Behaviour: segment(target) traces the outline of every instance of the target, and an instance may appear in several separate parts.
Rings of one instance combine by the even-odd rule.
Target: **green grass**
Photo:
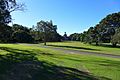
[[[48,49],[36,47],[34,46],[26,46],[22,44],[0,44],[0,79],[3,80],[8,80],[5,78],[12,78],[9,76],[13,76],[16,77],[14,73],[18,74],[22,73],[22,74],[26,75],[24,80],[64,80],[93,80],[97,79],[102,80],[120,80],[120,59],[110,58],[105,57],[101,57],[90,55],[71,54],[65,54],[64,52],[60,51],[56,51]],[[24,63],[24,66],[18,65],[18,63],[20,64]],[[26,64],[27,68],[25,66]],[[66,44],[68,43],[63,43]],[[83,43],[82,45],[84,45]],[[23,74],[22,72],[23,70]],[[17,77],[19,77],[18,75]],[[26,62],[28,63],[25,63]],[[30,76],[32,77],[29,77]]]
[[[87,44],[86,44],[79,42],[74,42],[70,41],[68,42],[52,42],[54,43],[50,42],[52,43],[47,43],[49,46],[58,47],[69,49],[79,50],[83,51],[94,52],[103,53],[106,54],[104,53],[109,54],[120,55],[120,47],[116,48],[109,46],[98,46]]]

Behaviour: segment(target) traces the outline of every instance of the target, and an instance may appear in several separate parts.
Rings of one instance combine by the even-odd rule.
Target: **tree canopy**
[[[76,42],[78,37],[80,42],[81,41],[89,43],[96,43],[96,45],[100,45],[98,44],[102,42],[103,43],[107,43],[105,42],[110,43],[112,43],[114,47],[115,46],[117,45],[115,44],[118,44],[120,40],[119,35],[120,29],[119,31],[120,25],[120,12],[116,13],[115,13],[107,15],[106,17],[101,20],[98,24],[93,27],[91,27],[85,32],[78,34],[77,33],[73,34],[70,36],[72,40],[76,40]],[[80,36],[77,36],[78,35]]]
[[[51,39],[53,42],[56,38],[57,40],[60,36],[57,32],[57,25],[54,25],[52,21],[52,19],[50,22],[41,20],[41,21],[37,23],[36,29],[40,32],[43,33],[44,37],[43,35],[44,44],[46,45],[46,41],[49,41]]]

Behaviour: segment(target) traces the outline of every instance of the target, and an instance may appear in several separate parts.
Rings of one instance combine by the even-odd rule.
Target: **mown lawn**
[[[68,41],[66,42],[53,42],[47,43],[48,46],[57,47],[69,49],[79,50],[83,51],[94,52],[102,53],[106,54],[104,53],[109,54],[120,55],[120,47],[115,47],[117,48],[110,46],[105,45],[107,46],[103,45],[105,46],[96,46],[94,45],[86,44],[79,42]]]
[[[92,56],[94,55],[89,55],[71,54],[67,54],[61,51],[56,51],[48,49],[32,46],[26,46],[22,44],[0,44],[0,80],[120,80],[120,59],[111,58]]]

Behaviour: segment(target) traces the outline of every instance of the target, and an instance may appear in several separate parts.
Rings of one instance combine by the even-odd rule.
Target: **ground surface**
[[[94,52],[106,54],[120,55],[120,46],[116,47],[114,47],[110,44],[101,44],[101,46],[97,46],[88,44],[86,44],[79,42],[75,42],[69,41],[67,42],[61,42],[47,43],[48,46],[54,47],[65,48],[66,49],[77,50],[90,52]]]
[[[68,50],[66,51],[60,48],[54,48],[56,49],[49,47],[51,48],[40,47],[39,45],[41,44],[30,45],[32,44],[25,45],[27,44],[0,44],[0,80],[120,80],[120,68],[119,70],[120,65],[120,61],[119,57],[113,57],[114,54],[112,53],[113,54],[111,58],[111,56],[100,56],[92,54],[85,54],[81,52],[81,54],[78,54],[78,52],[72,52]],[[71,48],[70,50],[72,50]]]
[[[35,44],[25,44],[23,45],[32,46],[37,46],[37,47],[50,49],[59,51],[63,51],[64,53],[71,54],[82,54],[87,55],[85,54],[90,55],[92,55],[106,57],[115,58],[119,58],[120,60],[120,55],[118,55],[106,53],[102,54],[104,53],[96,52],[86,51],[73,49],[68,49],[60,47],[56,47],[52,45],[51,46],[47,45],[49,46],[45,45],[47,46]]]

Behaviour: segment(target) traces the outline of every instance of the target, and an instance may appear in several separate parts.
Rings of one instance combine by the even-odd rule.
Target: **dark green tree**
[[[44,36],[44,45],[46,45],[47,40],[50,34],[53,32],[57,33],[57,25],[53,25],[53,24],[51,20],[50,22],[41,20],[41,21],[37,23],[37,29],[39,32],[43,32]]]
[[[10,36],[12,36],[12,32],[13,32],[10,26],[5,25],[1,25],[0,28],[0,42],[2,43],[6,43],[11,42],[12,37]]]
[[[115,13],[107,15],[104,19],[101,20],[99,24],[99,28],[96,30],[99,31],[100,36],[101,34],[100,38],[102,41],[103,42],[108,42],[109,43],[111,41],[112,37],[115,33],[116,29],[120,27],[120,12],[116,13]]]
[[[14,24],[12,27],[12,32],[13,30],[12,36],[13,42],[26,43],[32,43],[34,40],[31,35],[30,33],[30,29],[28,29],[28,28],[18,24]]]
[[[3,25],[4,23],[4,25],[9,23],[10,21],[11,23],[12,17],[11,19],[11,14],[10,13],[17,10],[23,10],[23,4],[18,4],[17,5],[16,0],[0,0],[0,25]]]
[[[75,41],[80,41],[80,34],[78,33],[74,33],[69,36],[70,40]]]
[[[9,40],[7,39],[6,38],[6,37],[10,39],[10,32],[11,34],[10,26],[6,25],[11,22],[12,18],[11,17],[11,12],[18,10],[23,10],[23,4],[18,4],[17,5],[16,0],[0,0],[0,39],[2,43],[2,41],[5,42],[9,42],[5,40]]]
[[[118,28],[116,32],[112,37],[111,42],[114,47],[118,44],[120,44],[120,27],[119,30]]]

